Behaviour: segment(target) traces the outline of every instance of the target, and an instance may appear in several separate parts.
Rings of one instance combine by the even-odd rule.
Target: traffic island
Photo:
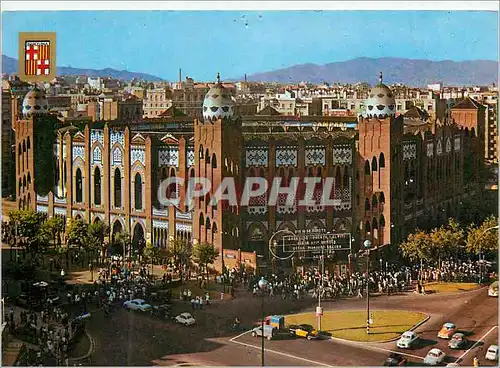
[[[354,311],[325,311],[321,321],[322,327],[321,333],[329,337],[359,342],[381,342],[390,341],[398,338],[404,332],[412,329],[426,321],[429,317],[427,314],[419,312],[392,310],[373,310],[371,313],[372,323],[370,327],[370,335],[366,331],[366,310],[358,310]],[[285,316],[285,321],[286,325],[299,324],[306,324],[317,328],[317,315],[313,312]]]
[[[452,293],[468,291],[477,289],[482,286],[476,283],[444,282],[430,282],[428,283],[424,283],[424,287],[425,293]]]

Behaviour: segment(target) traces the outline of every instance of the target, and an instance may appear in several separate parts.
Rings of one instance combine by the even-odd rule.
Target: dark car
[[[391,353],[391,354],[386,360],[384,364],[384,366],[402,366],[406,365],[407,361],[405,357],[403,355],[395,353]]]
[[[153,305],[150,312],[152,316],[162,319],[168,319],[172,317],[173,317],[172,310],[172,306],[169,304],[164,304],[160,305]]]
[[[455,333],[450,340],[448,344],[448,346],[452,349],[460,349],[464,348],[467,344],[467,340],[466,336],[462,333]]]

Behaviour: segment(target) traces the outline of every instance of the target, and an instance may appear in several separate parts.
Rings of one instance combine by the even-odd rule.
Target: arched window
[[[102,154],[101,150],[99,146],[97,146],[94,148],[93,155],[93,161],[96,162],[101,162],[102,158]]]
[[[120,148],[116,147],[113,151],[113,163],[114,165],[118,165],[122,163],[122,153]]]
[[[373,216],[372,223],[372,229],[378,229],[378,223],[376,218],[374,217]]]
[[[385,225],[385,219],[383,213],[381,216],[380,214],[380,219],[379,221],[380,227],[384,227]]]
[[[199,159],[203,159],[204,157],[204,152],[203,145],[200,145],[199,152]]]
[[[94,204],[96,205],[100,205],[101,203],[101,177],[100,170],[97,166],[94,171]]]
[[[344,167],[343,182],[343,187],[344,189],[348,189],[349,187],[349,183],[350,179],[348,167],[346,166]]]
[[[375,207],[376,207],[378,203],[377,200],[376,194],[373,194],[372,199],[372,206]]]
[[[18,167],[20,173],[22,169],[22,148],[20,143],[19,142],[18,149]]]
[[[368,160],[365,160],[365,167],[364,169],[365,175],[370,175],[370,164]]]
[[[376,171],[378,170],[377,165],[377,160],[375,156],[372,159],[372,171]]]
[[[29,168],[29,157],[30,143],[30,139],[28,136],[27,140],[27,144],[26,157],[26,166],[28,170]]]
[[[67,180],[67,168],[66,161],[63,161],[63,170],[62,174],[63,180],[63,190],[64,190]]]
[[[385,168],[385,158],[383,153],[380,153],[379,160],[379,167],[381,168]]]
[[[211,163],[210,162],[210,158],[209,151],[210,150],[206,149],[205,154],[205,159],[207,164]]]
[[[75,174],[76,179],[75,188],[75,195],[76,201],[77,203],[81,203],[83,200],[83,188],[82,173],[80,168],[79,167],[76,171],[76,176]]]
[[[367,197],[365,200],[365,210],[370,210],[370,201]]]
[[[371,226],[369,221],[366,221],[365,224],[365,231],[366,233],[370,233],[371,231]]]
[[[135,204],[135,209],[137,210],[141,210],[142,208],[142,178],[140,174],[136,173],[134,181]]]
[[[121,173],[119,169],[120,168],[116,168],[114,174],[114,203],[115,207],[121,207],[121,202],[122,196],[121,191]]]
[[[217,161],[216,156],[214,153],[212,156],[212,160],[211,165],[212,163],[212,168],[217,168]]]
[[[380,203],[385,203],[385,196],[383,192],[381,192],[379,196],[379,199]]]
[[[29,171],[28,173],[27,180],[28,188],[29,190],[31,183],[31,176]]]

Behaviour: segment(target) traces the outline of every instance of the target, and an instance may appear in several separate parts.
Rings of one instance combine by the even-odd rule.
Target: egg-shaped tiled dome
[[[220,78],[218,73],[217,78],[217,83],[213,86],[210,89],[205,96],[203,107],[203,116],[204,120],[210,121],[225,118],[229,119],[233,117],[234,113],[234,101],[232,97],[230,92],[220,83]]]
[[[23,100],[22,107],[22,113],[25,119],[32,117],[30,116],[48,114],[48,102],[46,97],[45,92],[37,88],[34,88],[26,94]]]
[[[392,92],[389,87],[382,83],[382,74],[380,72],[379,83],[370,90],[369,95],[365,103],[365,108],[363,113],[363,117],[370,118],[378,118],[382,119],[391,116],[395,116],[396,110],[396,105],[394,96]]]

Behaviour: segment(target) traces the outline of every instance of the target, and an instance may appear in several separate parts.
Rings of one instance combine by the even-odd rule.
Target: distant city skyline
[[[324,64],[361,57],[395,57],[419,59],[460,61],[481,59],[498,60],[498,13],[482,11],[227,11],[75,11],[28,12],[3,12],[2,53],[8,56],[18,58],[18,31],[57,31],[58,66],[100,69],[111,68],[151,74],[172,81],[178,80],[178,69],[182,68],[184,77],[189,76],[197,80],[213,80],[218,71],[223,79],[240,77],[244,75],[274,70],[305,63]]]

